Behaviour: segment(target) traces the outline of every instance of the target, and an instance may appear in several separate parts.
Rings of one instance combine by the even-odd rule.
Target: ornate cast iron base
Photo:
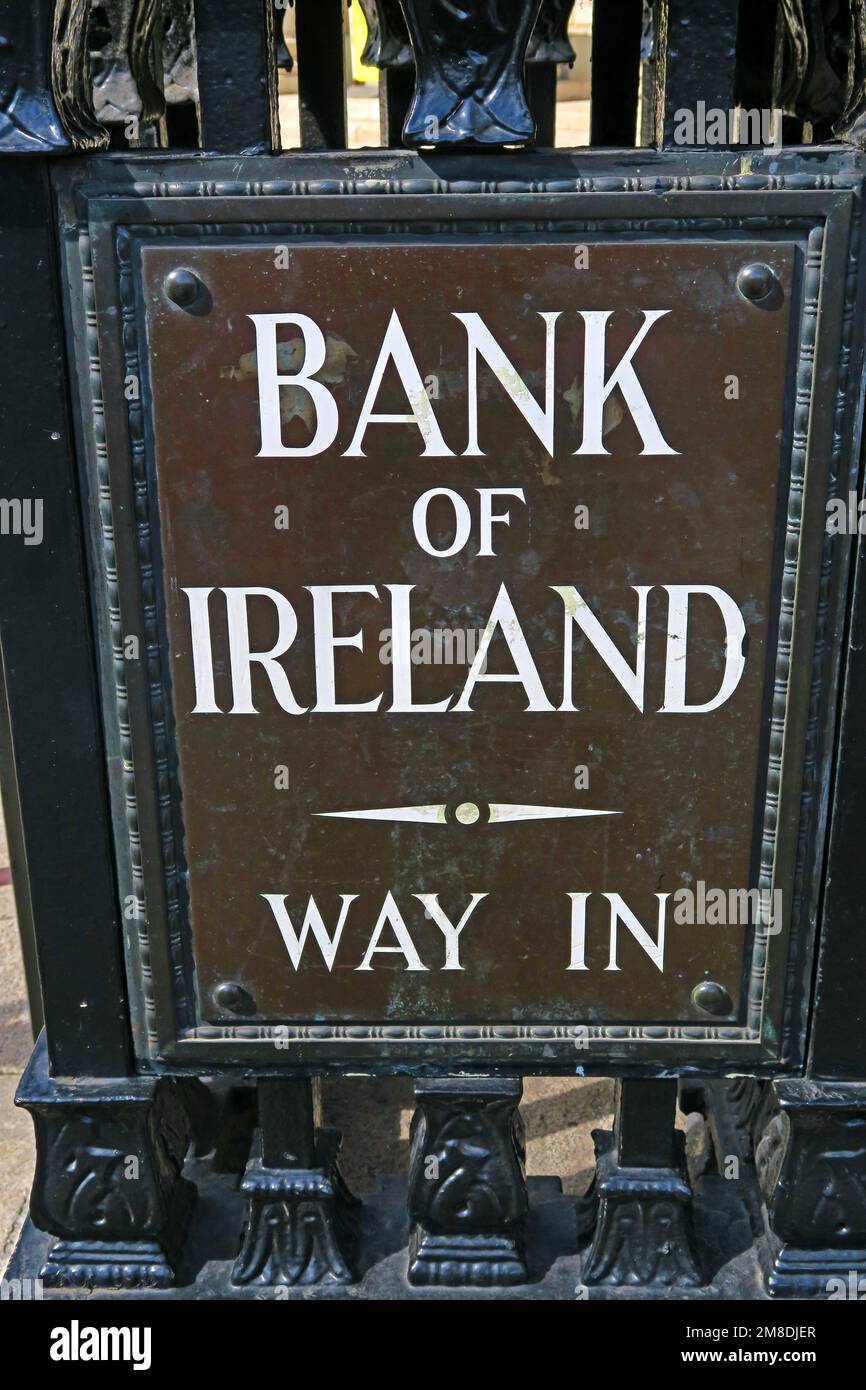
[[[232,1272],[232,1284],[278,1286],[354,1283],[351,1266],[358,1238],[357,1203],[343,1183],[336,1163],[342,1136],[338,1132],[317,1127],[320,1107],[318,1085],[305,1078],[261,1078],[258,1083],[258,1123],[241,1188],[247,1197],[247,1214],[241,1248]]]
[[[695,1286],[703,1283],[695,1255],[691,1223],[692,1194],[682,1164],[675,1168],[640,1168],[619,1166],[613,1134],[594,1130],[597,1167],[593,1188],[585,1200],[583,1229],[594,1227],[592,1244],[585,1263],[583,1281],[586,1285]]]
[[[262,1163],[262,1131],[257,1130],[241,1189],[248,1198],[247,1216],[241,1248],[232,1273],[232,1283],[239,1285],[258,1284],[269,1286],[313,1285],[323,1283],[350,1284],[356,1279],[351,1267],[357,1240],[357,1209],[360,1205],[342,1181],[336,1163],[341,1137],[335,1130],[318,1133],[319,1165],[308,1169],[272,1169]]]
[[[45,1287],[77,1287],[122,1289],[171,1287],[175,1281],[179,1248],[145,1241],[124,1245],[114,1242],[60,1240],[53,1245],[48,1258],[40,1272],[40,1277]],[[180,1230],[184,1230],[187,1223],[183,1218]]]
[[[450,1236],[436,1235],[415,1226],[410,1239],[409,1252],[409,1282],[416,1286],[485,1287],[518,1285],[527,1281],[528,1273],[521,1240],[516,1236]]]
[[[618,1285],[646,1287],[698,1286],[703,1282],[695,1250],[692,1228],[692,1194],[686,1174],[683,1136],[674,1130],[677,1087],[675,1081],[622,1080],[618,1084],[614,1134],[595,1130],[596,1176],[579,1213],[583,1233],[592,1232],[592,1243],[584,1263],[583,1282],[587,1285]]]
[[[776,1297],[859,1298],[866,1292],[866,1083],[841,1083],[795,1080],[772,1083],[778,1108],[768,1121],[757,1147],[756,1165],[767,1205],[772,1261],[766,1280],[768,1291]]]
[[[36,1133],[37,1161],[30,1212],[35,1226],[58,1237],[39,1275],[46,1287],[78,1286],[108,1288],[164,1287],[173,1284],[196,1189],[179,1175],[193,1133],[186,1103],[188,1086],[184,1081],[149,1077],[63,1082],[49,1077],[44,1037],[38,1041],[15,1100],[32,1114]]]
[[[416,1083],[417,1108],[412,1122],[409,1186],[409,1211],[413,1224],[410,1240],[408,1277],[411,1284],[486,1287],[524,1283],[529,1278],[522,1237],[527,1207],[523,1129],[518,1109],[523,1086],[519,1080],[484,1078],[475,1080],[449,1078]]]
[[[779,1249],[767,1278],[767,1289],[773,1297],[814,1298],[848,1300],[861,1300],[866,1297],[866,1247],[841,1251],[832,1249],[808,1250],[785,1245]]]

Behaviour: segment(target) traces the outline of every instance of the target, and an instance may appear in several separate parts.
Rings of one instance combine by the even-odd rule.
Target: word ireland
[[[284,593],[265,587],[224,587],[217,601],[213,587],[187,587],[195,690],[194,714],[257,714],[252,677],[254,666],[264,673],[278,707],[292,716],[311,713],[470,714],[480,686],[510,684],[523,687],[527,713],[576,712],[580,707],[575,678],[574,632],[581,633],[586,646],[593,649],[639,711],[645,712],[645,689],[648,600],[654,585],[633,585],[634,657],[630,664],[574,585],[549,586],[558,597],[561,679],[555,692],[546,687],[506,584],[501,584],[461,690],[435,702],[417,701],[413,685],[411,584],[308,585],[314,672],[300,671],[306,684],[313,680],[316,694],[312,705],[300,701],[289,662],[299,629],[299,613]],[[728,593],[713,585],[664,584],[658,587],[667,595],[664,695],[658,714],[707,714],[721,707],[737,689],[746,663],[743,651],[745,624],[738,606]],[[365,650],[364,630],[337,633],[336,602],[348,596],[370,596],[373,609],[388,603],[391,633],[391,688],[362,701],[341,699],[340,673],[353,658],[345,649]],[[687,701],[690,599],[699,595],[711,600],[718,610],[717,627],[725,631],[720,682],[712,697],[696,704]],[[212,625],[219,600],[228,640],[231,701],[226,709],[218,702]],[[276,638],[265,650],[253,650],[250,633],[250,609],[253,604],[268,608]],[[507,649],[508,670],[490,671],[487,656],[495,639]],[[373,643],[379,626],[373,613]]]

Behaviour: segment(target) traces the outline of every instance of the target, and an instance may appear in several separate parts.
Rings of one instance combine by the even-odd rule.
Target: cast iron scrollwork
[[[87,38],[89,0],[0,0],[0,154],[61,154],[77,149],[103,148],[108,142],[107,135],[95,118],[91,102],[91,85]]]
[[[568,24],[575,0],[543,0],[528,46],[527,62],[566,64],[573,65],[576,55],[568,36]]]
[[[390,69],[411,67],[413,62],[409,33],[399,0],[359,0],[368,27],[368,38],[361,57],[363,64],[381,69]]]
[[[148,126],[157,122],[165,112],[165,101],[162,88],[162,72],[161,35],[156,27],[162,15],[161,0],[135,0],[129,46],[129,57],[130,67],[141,103],[139,119],[142,126]],[[157,63],[160,70],[157,74]]]
[[[15,1100],[32,1113],[37,1141],[37,1166],[31,1199],[31,1216],[35,1226],[57,1237],[40,1274],[46,1286],[123,1287],[165,1286],[173,1283],[196,1190],[182,1175],[183,1162],[195,1130],[203,1134],[207,1122],[199,1084],[164,1078],[128,1078],[72,1084],[54,1081],[48,1075],[44,1041],[39,1041]]]
[[[165,20],[162,42],[164,73],[164,93],[166,102],[178,104],[195,100],[197,94],[193,37],[193,17],[191,0],[165,0],[164,7]]]
[[[778,1296],[829,1298],[840,1285],[844,1290],[852,1273],[858,1281],[866,1275],[866,1086],[861,1083],[818,1083],[794,1080],[773,1083],[777,1107],[757,1145],[756,1165],[776,1246],[768,1281],[769,1291]]]
[[[532,141],[536,129],[524,89],[523,67],[529,38],[542,0],[479,0],[474,4],[456,4],[449,0],[402,0],[416,63],[416,88],[404,130],[404,141],[411,145],[443,145],[466,144],[498,145],[521,144]]]
[[[866,147],[866,0],[781,0],[781,51],[775,104],[787,113],[808,121],[841,138]]]
[[[156,67],[162,65],[162,36],[157,31],[157,21],[162,18],[161,0],[107,0],[91,9],[89,39],[97,116],[107,124],[121,124],[135,116],[139,129],[144,130],[158,122],[165,110],[161,71],[157,76]]]
[[[241,1189],[247,1198],[247,1212],[241,1247],[231,1277],[235,1285],[308,1286],[323,1283],[348,1284],[354,1282],[352,1253],[357,1243],[360,1203],[354,1198],[341,1177],[337,1163],[340,1135],[332,1131],[320,1131],[317,1137],[317,1167],[307,1169],[297,1168],[272,1169],[262,1162],[262,1132],[257,1129]]]
[[[52,90],[63,127],[76,149],[102,148],[108,144],[108,136],[94,114],[92,99],[92,79],[88,48],[89,0],[55,0],[51,41],[50,64]]]
[[[677,1135],[677,1167],[631,1168],[619,1165],[613,1136],[604,1131],[593,1131],[598,1169],[592,1188],[577,1208],[582,1231],[593,1236],[584,1264],[583,1282],[588,1285],[600,1284],[647,1287],[696,1286],[703,1282],[695,1247],[691,1210],[692,1196],[683,1161],[682,1136]]]
[[[363,64],[381,69],[407,68],[414,64],[408,28],[401,6],[401,0],[359,0],[368,27],[368,37],[361,58]],[[530,38],[526,54],[526,62],[574,64],[575,53],[568,36],[568,24],[575,0],[543,0]]]
[[[465,1285],[485,1286],[520,1283],[528,1278],[523,1246],[523,1227],[528,1205],[524,1174],[525,1150],[523,1127],[518,1107],[522,1083],[489,1079],[475,1081],[444,1080],[416,1084],[417,1109],[412,1122],[409,1186],[409,1210],[413,1225],[410,1247],[409,1278],[413,1284]]]

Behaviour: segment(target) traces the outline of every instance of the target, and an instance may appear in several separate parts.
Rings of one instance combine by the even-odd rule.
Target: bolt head
[[[730,996],[725,988],[719,983],[712,981],[702,981],[693,990],[691,996],[692,1005],[702,1012],[721,1017],[730,1015],[733,1010],[733,1004]]]
[[[165,293],[169,300],[181,308],[188,308],[192,306],[198,297],[201,287],[201,283],[196,275],[188,269],[178,268],[171,271],[165,278],[164,287]]]
[[[742,296],[753,303],[757,303],[767,298],[778,285],[777,277],[771,268],[763,263],[751,263],[741,268],[737,277],[737,288]]]
[[[248,992],[239,984],[233,981],[223,981],[214,988],[213,993],[214,1000],[218,1007],[237,1014],[250,1014],[255,1012],[255,1004]]]

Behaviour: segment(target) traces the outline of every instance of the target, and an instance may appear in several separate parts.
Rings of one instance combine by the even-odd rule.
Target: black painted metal
[[[534,144],[543,147],[552,147],[555,142],[556,120],[556,98],[557,68],[554,62],[536,62],[526,64],[525,79],[527,100],[535,125]]]
[[[312,1082],[307,1078],[291,1078],[284,1081],[276,1078],[262,1078],[258,1084],[258,1105],[259,1123],[263,1136],[262,1160],[267,1167],[308,1167],[313,1165],[315,1146],[315,1124]]]
[[[416,65],[416,91],[403,134],[406,144],[439,146],[483,144],[506,145],[526,143],[535,139],[535,125],[527,100],[524,82],[524,59],[541,0],[488,0],[483,13],[455,7],[443,0],[401,0],[409,28]]]
[[[197,78],[194,48],[194,27],[193,0],[164,0],[164,18],[165,26],[162,38],[164,93],[166,102],[165,125],[170,148],[197,148],[200,143]]]
[[[363,60],[381,69],[380,93],[382,145],[399,145],[412,97],[414,66],[406,22],[399,0],[361,0],[368,23],[369,37]],[[559,64],[573,63],[575,56],[568,37],[568,23],[574,0],[542,0],[526,49],[525,96],[534,124],[534,142],[541,146],[553,146],[555,139],[556,86]],[[472,35],[471,48],[460,53],[461,74],[455,70],[445,79],[456,96],[477,84],[477,69],[486,49],[500,44],[502,30],[498,14],[473,17],[476,32]],[[521,105],[518,68],[512,65],[507,72],[507,91],[498,93],[498,101]],[[415,138],[409,143],[454,143],[453,131],[445,138],[428,125],[429,138]],[[461,138],[489,142],[492,138],[483,119],[475,118],[479,128]],[[422,9],[418,15],[419,34],[431,18]],[[440,15],[438,22],[433,15],[433,23],[453,23],[454,15]],[[500,60],[494,50],[491,62],[495,69]],[[518,136],[528,139],[528,126]],[[432,114],[425,110],[424,122],[429,122]],[[507,3],[501,14],[507,14]]]
[[[337,1162],[341,1139],[339,1132],[319,1129],[317,1085],[306,1078],[263,1079],[258,1082],[258,1125],[240,1189],[248,1199],[244,1235],[231,1279],[237,1285],[281,1286],[352,1283],[360,1204],[353,1198],[342,1179]]]
[[[31,0],[24,6],[16,0],[2,0],[0,7],[0,125],[0,154],[65,154],[76,148],[85,149],[103,147],[109,142],[93,111],[87,32],[90,0]]]
[[[379,88],[380,139],[383,146],[398,147],[402,145],[403,131],[414,92],[414,67],[401,66],[384,68],[380,71]]]
[[[381,145],[389,147],[402,145],[402,134],[414,90],[414,64],[408,31],[399,0],[359,0],[368,25],[368,39],[362,54],[362,62],[379,69],[379,104]]]
[[[736,104],[737,41],[739,0],[658,0],[659,30],[662,37],[658,76],[661,89],[658,102],[656,138],[661,145],[672,143],[676,114],[680,110],[697,111],[699,101],[708,109],[731,110]]]
[[[811,1076],[852,1081],[866,1077],[866,992],[862,986],[866,975],[866,933],[863,929],[863,902],[858,887],[863,851],[863,832],[866,820],[866,725],[862,713],[866,706],[866,540],[858,539],[855,590],[850,626],[835,788],[832,806],[830,835],[808,1067]]]
[[[772,0],[741,0],[737,39],[737,67],[736,84],[737,96],[745,109],[770,109],[774,103],[774,87],[781,20],[781,7]]]
[[[840,133],[862,146],[864,137],[864,112],[866,101],[866,7],[863,0],[842,0],[839,4],[827,5],[818,0],[789,1],[780,6],[775,101],[787,114],[810,124],[813,142],[831,138],[833,133]]]
[[[368,25],[368,39],[362,54],[362,61],[366,64],[383,70],[414,67],[408,30],[399,0],[359,0]]]
[[[0,243],[0,272],[10,288],[0,344],[0,493],[44,508],[42,544],[5,534],[0,545],[0,637],[6,709],[0,761],[22,927],[32,923],[47,1024],[18,1095],[35,1120],[39,1155],[32,1219],[57,1242],[50,1252],[31,1227],[23,1247],[49,1285],[166,1286],[176,1278],[193,1191],[180,1175],[191,1139],[199,1155],[216,1145],[212,1168],[242,1172],[246,1220],[240,1252],[221,1293],[350,1283],[358,1277],[358,1211],[337,1170],[338,1136],[317,1125],[317,1080],[291,1073],[268,1042],[250,1059],[259,1097],[256,1125],[251,1090],[219,1082],[220,1106],[192,1076],[168,1078],[164,1053],[133,1059],[106,773],[91,581],[82,550],[82,474],[73,443],[54,212],[46,157],[103,147],[108,137],[93,114],[87,38],[88,0],[0,1],[0,156]],[[832,795],[827,799],[829,753],[836,726],[831,679],[812,701],[820,763],[811,797],[830,808],[825,892],[819,905],[817,873],[804,891],[821,923],[805,1079],[801,1073],[804,1010],[791,1019],[770,1061],[744,1059],[756,1076],[782,1063],[786,1078],[683,1083],[683,1102],[711,1135],[717,1166],[732,1153],[742,1165],[752,1229],[772,1232],[758,1243],[771,1295],[828,1297],[829,1281],[866,1273],[866,946],[858,881],[866,782],[866,553],[860,543]],[[525,150],[481,162],[471,147],[553,144],[557,62],[567,61],[566,1],[490,0],[483,8],[417,0],[363,0],[373,24],[367,60],[380,65],[383,144],[468,145],[469,154],[439,149],[427,165],[406,154],[383,160],[380,183],[455,187],[469,216],[485,217],[494,183],[541,204],[540,185],[611,179],[621,188],[646,175],[644,156],[617,155],[610,166],[576,166]],[[752,4],[739,0],[655,0],[653,56],[647,54],[646,5],[600,1],[594,11],[592,145],[634,144],[641,72],[658,142],[671,144],[676,111],[780,104],[788,114],[785,133],[866,144],[866,0]],[[717,1280],[707,1259],[734,1258],[723,1232],[708,1240],[706,1210],[737,1212],[720,1175],[686,1174],[682,1140],[673,1127],[677,1074],[702,1069],[673,1050],[662,1067],[611,1052],[604,1070],[620,1073],[614,1133],[597,1137],[597,1181],[583,1209],[581,1280],[593,1288],[687,1290],[712,1280],[713,1296],[758,1296],[753,1276]],[[507,1286],[531,1277],[518,1069],[522,1057],[501,1052],[504,1075],[418,1080],[409,1184],[412,1231],[401,1288]],[[278,151],[275,7],[267,0],[194,0],[194,45],[185,0],[172,0],[167,92],[183,116],[168,130],[172,141],[201,146],[234,157]],[[296,0],[301,141],[308,150],[344,150],[346,129],[345,0]],[[157,0],[116,0],[116,95],[96,106],[119,129],[130,113],[162,132],[162,7]],[[828,218],[822,313],[830,324],[858,322],[843,200],[862,167],[820,151],[808,193]],[[144,152],[126,162],[86,161],[86,176],[161,187],[243,179],[259,216],[270,216],[258,194],[284,167],[262,159],[240,170],[191,160],[156,162]],[[702,215],[728,215],[732,196],[747,196],[761,216],[782,196],[792,218],[803,214],[783,181],[803,179],[806,165],[775,165],[776,191],[731,192],[739,161],[713,165],[695,154],[674,176],[700,189]],[[815,412],[827,446],[832,432],[854,456],[862,401],[862,344],[849,336],[845,350],[846,396],[834,404],[818,386]],[[343,155],[290,167],[291,186],[362,179]],[[843,573],[821,597],[828,652],[846,600]],[[811,942],[802,940],[785,990],[805,1000]],[[68,236],[80,211],[73,184],[58,179]],[[696,1247],[692,1213],[702,1203],[704,1245]],[[127,1160],[139,1165],[140,1185],[124,1187]],[[661,181],[673,170],[664,154],[651,166]],[[647,182],[642,217],[659,195]],[[817,860],[821,825],[807,829]],[[467,1064],[481,1070],[485,1056],[467,1051]],[[726,1066],[724,1046],[705,1071]],[[220,1059],[236,1080],[240,1061]]]
[[[42,503],[43,543],[25,546],[21,537],[5,537],[0,548],[0,630],[32,910],[38,931],[37,946],[52,1072],[67,1076],[119,1075],[129,1069],[130,1053],[122,954],[122,930],[113,869],[101,721],[80,529],[79,487],[68,404],[68,374],[62,336],[54,224],[46,165],[28,158],[0,170],[0,268],[8,294],[19,293],[20,309],[13,314],[7,298],[7,326],[0,338],[0,438],[0,494]]]
[[[568,23],[574,0],[543,0],[527,47],[525,76],[527,99],[535,124],[535,144],[544,147],[554,146],[556,133],[556,99],[559,64],[573,64],[575,55],[568,36]]]
[[[438,1078],[415,1083],[416,1107],[410,1138],[409,1213],[413,1224],[409,1248],[409,1282],[416,1285],[465,1286],[484,1287],[525,1283],[528,1278],[524,1232],[528,1203],[525,1179],[525,1138],[519,1110],[522,1082],[506,1078]]]
[[[5,153],[61,153],[72,147],[72,141],[64,130],[50,79],[50,44],[52,0],[36,0],[28,7],[15,4],[14,0],[7,0],[0,8],[0,27],[4,40],[0,55],[0,148]]]
[[[676,1080],[645,1081],[625,1079],[618,1082],[614,1133],[595,1131],[597,1168],[593,1186],[585,1202],[585,1225],[593,1237],[583,1277],[587,1285],[637,1285],[646,1288],[701,1285],[704,1279],[695,1243],[692,1216],[692,1193],[686,1170],[682,1135],[674,1130],[677,1090]]]
[[[338,149],[346,147],[347,107],[345,65],[345,0],[297,0],[295,21],[298,58],[298,91],[300,118],[301,144],[304,149]]]
[[[2,648],[0,648],[0,794],[8,854],[14,889],[16,914],[24,969],[31,1028],[34,1040],[44,1028],[44,1015],[39,977],[36,938],[24,841],[24,833],[15,770],[11,728],[2,663]]]
[[[526,1245],[531,1281],[513,1286],[437,1289],[408,1282],[408,1263],[405,1176],[377,1174],[375,1189],[365,1200],[353,1284],[281,1285],[278,1293],[258,1284],[234,1285],[231,1279],[243,1216],[244,1197],[238,1192],[236,1176],[217,1171],[210,1159],[190,1159],[184,1171],[199,1191],[186,1248],[186,1277],[180,1286],[148,1292],[147,1301],[221,1300],[262,1301],[277,1298],[303,1305],[316,1301],[362,1303],[373,1300],[426,1303],[467,1299],[514,1304],[558,1300],[572,1305],[577,1300],[611,1304],[612,1334],[621,1339],[627,1301],[652,1299],[654,1305],[679,1298],[681,1290],[584,1284],[587,1249],[578,1235],[573,1194],[563,1194],[555,1177],[530,1177],[527,1181],[529,1200]],[[762,1229],[764,1221],[753,1165],[743,1156],[739,1182],[711,1172],[698,1183],[695,1197],[696,1223],[711,1279],[698,1295],[702,1306],[694,1310],[701,1324],[730,1317],[730,1300],[762,1301],[754,1315],[774,1321],[751,1232]],[[32,1278],[46,1261],[51,1239],[28,1222],[7,1273],[7,1280]],[[733,1127],[726,1123],[723,1105],[716,1106],[713,1086],[706,1086],[704,1104],[709,1116],[716,1116],[721,1155],[738,1153]],[[638,1355],[650,1364],[662,1331],[654,1308],[649,1310],[650,1343],[638,1342]],[[115,1305],[142,1298],[137,1290],[119,1290],[107,1295]],[[594,1306],[588,1310],[590,1336],[597,1335],[600,1325]],[[43,1290],[46,1303],[65,1297],[60,1291]],[[726,1309],[707,1308],[704,1300],[726,1300]],[[747,1321],[748,1309],[736,1309],[735,1321]],[[87,1317],[93,1317],[94,1300],[87,1303]]]
[[[527,62],[546,64],[574,64],[575,54],[568,35],[569,22],[574,6],[574,0],[543,0],[532,32],[527,50]]]
[[[625,1079],[619,1083],[616,1129],[617,1159],[620,1164],[627,1167],[659,1167],[672,1166],[674,1159],[674,1126],[677,1098],[677,1084],[675,1080],[644,1081]]]
[[[44,1042],[41,1037],[18,1089],[16,1103],[32,1113],[37,1139],[37,1166],[31,1199],[31,1215],[37,1227],[58,1237],[39,1275],[47,1287],[163,1287],[173,1282],[196,1190],[180,1173],[193,1131],[184,1102],[189,1083],[155,1077],[84,1081],[51,1079]]]
[[[210,0],[195,0],[195,24],[200,123],[202,147],[207,150],[245,154],[280,149],[277,91],[275,12],[271,0],[233,0],[230,5],[216,5]]]
[[[845,79],[843,88],[845,103],[841,112],[836,118],[832,127],[832,135],[849,140],[862,149],[866,146],[866,0],[850,0],[843,8],[843,38],[839,47],[845,56]]]
[[[592,76],[590,119],[590,142],[593,147],[629,147],[637,142],[641,44],[644,16],[644,0],[621,0],[613,6],[605,0],[594,0],[593,13],[591,68]]]
[[[88,35],[97,119],[108,129],[112,148],[154,147],[167,143],[163,119],[166,104],[163,89],[162,11],[159,0],[112,0],[92,12]]]
[[[855,1290],[866,1273],[866,1083],[824,1082],[796,1079],[772,1083],[777,1107],[763,1131],[755,1157],[775,1243],[769,1250],[771,1261],[767,1282],[771,1293],[778,1297],[849,1297],[853,1275]]]

